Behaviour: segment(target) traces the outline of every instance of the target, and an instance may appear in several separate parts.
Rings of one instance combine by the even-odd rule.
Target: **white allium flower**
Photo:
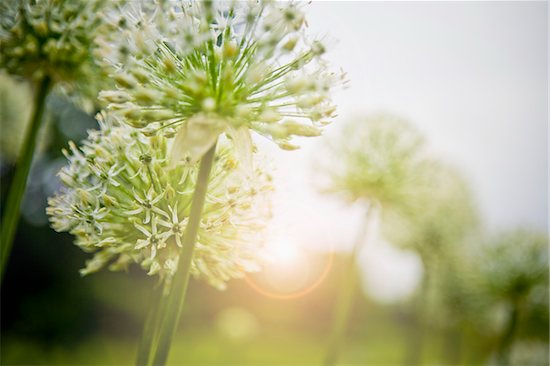
[[[106,266],[113,270],[125,269],[132,262],[139,263],[150,275],[157,274],[169,281],[175,272],[192,201],[198,167],[184,163],[170,164],[168,153],[175,139],[159,135],[148,137],[120,121],[120,117],[103,113],[97,117],[102,129],[91,131],[80,148],[70,142],[70,151],[64,151],[70,163],[58,173],[66,189],[49,200],[48,212],[53,228],[58,231],[67,231],[76,236],[76,244],[84,250],[96,253],[83,270],[82,274],[92,273]],[[206,278],[214,287],[223,288],[228,279],[242,276],[244,272],[259,270],[256,254],[267,215],[265,196],[271,188],[270,177],[258,169],[246,177],[242,175],[231,148],[222,146],[216,155],[200,226],[191,269],[193,275]]]
[[[212,146],[219,135],[226,132],[243,153],[251,145],[249,128],[273,140],[284,149],[298,148],[290,142],[291,136],[317,136],[321,134],[321,128],[335,116],[335,109],[330,96],[332,89],[345,81],[343,73],[331,72],[322,58],[325,48],[320,40],[312,39],[305,34],[306,22],[300,4],[262,1],[203,1],[164,1],[161,6],[144,2],[121,8],[118,14],[110,13],[110,22],[120,28],[115,37],[105,37],[100,41],[103,64],[117,84],[118,89],[105,91],[100,96],[108,105],[110,110],[124,116],[128,123],[150,134],[177,134],[173,157],[197,160]]]

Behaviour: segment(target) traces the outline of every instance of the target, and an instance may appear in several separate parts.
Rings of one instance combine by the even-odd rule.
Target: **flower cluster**
[[[176,156],[194,161],[201,157],[221,133],[225,133],[239,145],[250,146],[249,128],[273,140],[283,149],[298,148],[290,142],[291,136],[317,136],[321,134],[321,128],[334,117],[335,108],[331,101],[330,90],[346,81],[344,74],[329,71],[326,63],[322,58],[325,48],[321,41],[308,38],[305,33],[306,22],[299,5],[291,2],[281,3],[262,1],[199,2],[166,1],[159,5],[148,3],[132,4],[109,14],[111,24],[116,25],[120,32],[116,37],[104,37],[100,42],[102,63],[117,83],[118,88],[102,92],[100,97],[108,106],[110,110],[122,115],[129,124],[149,134],[178,134]]]
[[[132,262],[139,263],[150,275],[157,274],[168,281],[176,271],[182,239],[188,220],[198,167],[182,162],[170,164],[168,152],[175,139],[159,135],[147,137],[121,121],[118,117],[104,113],[97,116],[102,129],[91,131],[80,149],[70,142],[70,151],[64,151],[70,163],[60,171],[59,176],[66,188],[50,200],[47,212],[56,231],[67,231],[76,236],[76,244],[86,251],[96,253],[81,274],[89,274],[107,265],[112,270],[124,269]],[[192,264],[192,275],[205,277],[214,287],[223,288],[227,280],[258,269],[256,255],[259,239],[268,211],[262,200],[271,188],[270,177],[258,169],[245,178],[237,168],[239,163],[233,156],[232,148],[222,146],[217,153],[210,181]]]
[[[334,143],[330,152],[343,163],[331,165],[329,172],[331,180],[331,190],[345,193],[351,200],[366,199],[374,203],[378,203],[386,208],[410,210],[411,206],[420,192],[426,185],[427,180],[425,176],[427,171],[431,171],[432,162],[426,159],[424,140],[420,134],[408,123],[402,119],[388,114],[374,114],[349,124],[344,129],[339,140]]]
[[[23,76],[29,79],[36,79],[47,76],[57,81],[71,81],[84,74],[89,74],[94,64],[91,50],[96,36],[102,22],[102,15],[100,11],[106,2],[102,0],[21,0],[3,2],[0,6],[0,66],[6,69],[10,74]]]
[[[425,266],[436,266],[444,262],[448,265],[453,261],[457,262],[465,250],[464,244],[470,236],[475,234],[479,223],[477,212],[469,187],[459,173],[451,166],[435,161],[428,161],[428,166],[421,171],[421,178],[415,191],[414,202],[415,206],[408,212],[388,213],[381,229],[389,240],[403,248],[414,250],[419,254]],[[427,270],[435,270],[433,267]]]
[[[490,239],[482,248],[481,255],[473,261],[477,266],[476,270],[481,278],[481,283],[488,295],[492,297],[493,302],[503,301],[516,302],[526,301],[532,303],[541,302],[546,312],[548,308],[548,258],[549,254],[548,243],[548,238],[546,234],[519,228],[502,233]]]

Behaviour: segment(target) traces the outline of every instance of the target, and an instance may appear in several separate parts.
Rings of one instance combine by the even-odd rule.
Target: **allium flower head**
[[[429,161],[430,165],[422,170],[422,177],[421,186],[416,190],[414,210],[403,215],[388,215],[383,226],[383,230],[391,241],[403,247],[414,250],[420,253],[424,261],[431,260],[440,261],[445,256],[456,256],[456,250],[465,250],[462,246],[466,238],[475,232],[478,227],[478,218],[476,206],[473,201],[473,197],[466,182],[456,170],[451,167],[435,161]]]
[[[181,162],[169,167],[168,152],[175,139],[159,135],[147,137],[120,121],[118,117],[104,114],[97,116],[102,129],[91,132],[80,148],[70,142],[70,151],[64,151],[70,163],[58,173],[66,188],[49,201],[48,212],[53,228],[58,231],[67,231],[76,236],[76,244],[86,251],[96,253],[81,272],[86,275],[108,265],[111,270],[123,270],[132,262],[139,263],[150,275],[159,274],[163,279],[170,280],[176,269],[182,240],[188,220],[198,167]],[[270,189],[270,178],[258,169],[250,177],[243,177],[236,168],[238,162],[234,159],[232,149],[222,147],[216,156],[192,262],[192,274],[206,278],[214,286],[222,289],[228,279],[241,276],[244,272],[258,270],[255,254],[267,213],[261,200]]]
[[[418,192],[422,188],[424,171],[429,167],[430,163],[426,161],[425,146],[422,136],[407,121],[388,114],[375,114],[357,120],[345,126],[338,140],[331,145],[330,153],[338,160],[338,164],[332,164],[328,170],[330,181],[330,190],[343,193],[351,200],[365,199],[373,203],[381,204],[385,208],[398,208],[402,210],[411,210]]]
[[[506,300],[513,302],[525,301],[531,292],[539,291],[539,296],[530,300],[542,300],[545,304],[544,309],[548,310],[548,262],[549,252],[547,235],[523,229],[518,229],[511,231],[505,232],[493,238],[482,247],[482,255],[476,258],[477,270],[481,278],[482,283],[489,295],[498,301]]]
[[[94,65],[92,54],[94,39],[99,31],[103,16],[100,10],[106,2],[102,0],[26,0],[12,1],[8,0],[0,5],[0,67],[6,69],[9,74],[23,76],[28,79],[36,79],[47,76],[56,81],[72,81],[83,75],[89,75]]]
[[[241,149],[250,145],[249,128],[271,139],[284,149],[293,149],[297,147],[290,142],[291,136],[317,136],[321,134],[321,127],[330,121],[336,111],[330,97],[332,88],[343,81],[343,74],[329,71],[322,58],[325,48],[321,42],[306,36],[304,15],[299,4],[261,1],[230,1],[226,2],[204,1],[165,1],[162,5],[132,4],[132,9],[122,8],[120,15],[112,14],[111,22],[119,26],[123,35],[112,39],[105,37],[102,43],[104,64],[118,85],[118,89],[102,92],[101,97],[111,109],[124,116],[131,125],[151,133],[178,133],[175,155],[196,160],[205,153],[221,133],[227,133]]]

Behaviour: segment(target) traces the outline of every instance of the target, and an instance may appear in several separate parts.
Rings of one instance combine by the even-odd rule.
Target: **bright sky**
[[[322,248],[347,248],[352,243],[363,213],[360,206],[350,207],[334,198],[316,193],[314,162],[326,140],[338,131],[340,123],[348,118],[382,110],[397,114],[413,122],[426,136],[439,157],[458,166],[469,180],[485,224],[491,232],[520,225],[546,231],[548,219],[548,139],[547,2],[315,2],[306,9],[310,32],[327,35],[329,42],[329,60],[349,73],[350,88],[335,95],[341,118],[328,128],[324,137],[303,142],[301,151],[283,152],[266,145],[267,154],[275,157],[277,190],[273,235],[279,238],[286,236],[307,246]],[[366,277],[365,286],[381,299],[389,301],[407,293],[414,287],[420,266],[415,256],[383,245],[371,245],[360,258]]]

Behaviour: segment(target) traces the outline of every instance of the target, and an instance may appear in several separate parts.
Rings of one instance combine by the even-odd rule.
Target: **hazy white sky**
[[[328,35],[329,45],[328,59],[348,72],[351,87],[336,96],[341,118],[328,128],[323,138],[304,141],[302,151],[289,153],[280,152],[268,146],[269,154],[276,156],[277,194],[273,230],[276,236],[292,236],[294,241],[323,248],[348,245],[353,239],[362,214],[360,207],[349,207],[333,198],[328,198],[316,193],[313,166],[318,150],[338,130],[340,122],[352,117],[382,110],[397,114],[410,120],[425,134],[438,156],[458,166],[471,184],[483,219],[491,231],[512,228],[520,225],[546,231],[547,226],[548,178],[548,109],[547,2],[334,2],[315,2],[307,7],[307,17],[311,32]],[[388,281],[395,277],[397,282],[418,270],[418,263],[408,255],[373,248],[374,262],[391,261],[395,266],[378,265],[377,273]]]

